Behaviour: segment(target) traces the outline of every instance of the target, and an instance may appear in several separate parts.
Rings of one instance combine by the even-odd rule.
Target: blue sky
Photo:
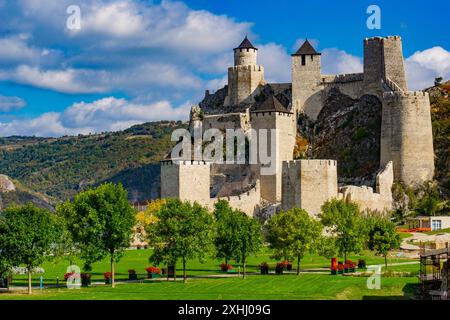
[[[322,73],[348,73],[362,71],[362,42],[365,37],[392,35],[402,35],[409,87],[413,89],[421,89],[432,84],[435,76],[450,78],[450,18],[450,1],[367,1],[361,0],[347,1],[227,0],[146,1],[130,0],[23,0],[14,1],[0,0],[0,122],[0,136],[21,135],[56,136],[72,134],[119,130],[137,123],[162,119],[186,119],[191,105],[201,100],[205,89],[215,90],[226,84],[226,70],[232,63],[232,50],[246,34],[259,48],[259,63],[265,66],[267,80],[277,82],[290,82],[290,55],[306,37],[323,53]],[[367,6],[377,4],[381,10],[381,30],[369,30],[366,26]],[[81,29],[69,30],[66,26],[68,6],[76,4],[81,8]]]

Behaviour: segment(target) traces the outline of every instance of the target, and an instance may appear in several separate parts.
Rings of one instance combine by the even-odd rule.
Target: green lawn
[[[22,293],[8,293],[0,294],[0,299],[15,299],[84,300],[109,299],[126,300],[130,299],[141,300],[176,300],[203,299],[212,300],[221,299],[254,300],[301,299],[350,299],[354,300],[365,299],[406,299],[412,296],[418,280],[414,277],[394,278],[381,278],[381,290],[368,290],[366,284],[368,278],[360,277],[304,274],[299,276],[291,275],[270,275],[262,276],[258,275],[250,276],[246,279],[237,278],[215,279],[191,279],[185,284],[180,281],[148,281],[143,283],[125,284],[120,284],[114,289],[108,286],[100,286],[78,289],[49,289],[41,291],[36,290],[32,296]]]
[[[118,283],[115,289],[103,285],[71,290],[64,288],[63,276],[70,263],[64,259],[56,262],[49,262],[42,265],[45,270],[44,277],[44,285],[54,285],[58,276],[62,287],[58,289],[51,286],[43,290],[35,289],[33,295],[29,296],[22,293],[0,293],[0,299],[156,299],[352,299],[391,298],[409,298],[412,294],[414,285],[418,283],[415,276],[405,277],[382,277],[382,290],[369,290],[366,286],[367,278],[354,276],[332,276],[328,274],[302,274],[298,277],[292,274],[286,275],[251,275],[245,280],[236,277],[228,278],[190,278],[187,284],[161,279],[157,281],[150,281],[146,280],[142,283]],[[144,268],[153,264],[147,261],[152,252],[148,250],[128,250],[116,267],[117,273],[116,279],[123,280],[128,279],[128,269],[135,269],[143,279],[145,272]],[[220,261],[209,259],[202,263],[195,260],[189,262],[187,266],[189,276],[221,274],[219,267]],[[259,263],[268,262],[272,271],[277,261],[270,258],[270,253],[268,249],[264,249],[260,254],[249,258],[247,271],[251,272],[259,272]],[[313,268],[328,268],[330,263],[328,259],[315,255],[309,255],[302,260],[300,269]],[[109,270],[109,261],[105,260],[94,264],[91,274],[93,282],[103,281],[103,273]],[[384,264],[384,258],[376,256],[369,251],[359,256],[348,256],[355,262],[365,258],[367,265]],[[410,272],[414,275],[418,272],[419,265],[389,266],[389,270]],[[13,286],[26,286],[26,276],[14,276]],[[394,263],[412,261],[404,258],[391,258],[388,263]],[[38,287],[39,275],[33,275],[33,285]],[[82,261],[77,259],[76,264],[82,266]],[[181,276],[181,269],[177,268],[177,274]],[[237,271],[238,265],[231,262]]]
[[[120,280],[128,279],[128,269],[134,269],[143,277],[146,272],[144,268],[153,265],[147,261],[151,253],[151,249],[146,250],[126,250],[124,257],[116,264],[116,279]],[[65,260],[60,260],[56,262],[47,262],[42,265],[45,271],[43,275],[44,279],[44,284],[55,284],[58,276],[61,283],[69,265],[69,261]],[[188,262],[187,267],[187,271],[188,275],[208,275],[221,273],[219,267],[221,262],[213,259],[207,259],[204,263],[194,260]],[[265,248],[262,252],[255,256],[251,256],[247,264],[247,272],[259,272],[259,264],[263,262],[269,263],[272,271],[277,261],[270,258],[270,251]],[[331,265],[329,260],[320,256],[314,255],[307,255],[301,262],[301,269],[310,268],[319,268],[323,267],[327,268]],[[93,281],[99,281],[103,280],[103,273],[110,270],[109,260],[105,260],[94,264],[91,272]],[[367,265],[378,264],[384,264],[384,258],[377,256],[370,252],[367,252],[359,256],[352,255],[347,258],[356,262],[360,259],[365,259]],[[15,276],[13,284],[16,286],[26,285],[26,275]],[[389,263],[412,261],[404,258],[393,258],[388,260]],[[38,286],[39,280],[39,275],[33,275],[33,284]],[[177,274],[181,275],[182,271],[180,263],[177,267]],[[76,260],[75,264],[82,267],[84,263],[80,260]],[[231,263],[237,272],[239,264]],[[409,269],[404,271],[410,271],[410,266],[404,266]],[[402,266],[397,268],[401,269]]]
[[[444,233],[450,233],[450,228],[446,228],[446,229],[437,230],[428,232],[425,232],[425,234],[430,235],[434,235]]]

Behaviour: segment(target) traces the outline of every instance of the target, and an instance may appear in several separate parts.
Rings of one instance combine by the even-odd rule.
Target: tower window
[[[303,65],[304,67],[305,63],[305,55],[301,55],[301,65]]]

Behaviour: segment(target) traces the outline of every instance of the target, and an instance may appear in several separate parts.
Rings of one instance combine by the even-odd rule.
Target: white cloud
[[[437,46],[425,50],[416,52],[405,60],[405,65],[409,88],[411,90],[420,90],[432,86],[436,77],[442,77],[445,79],[450,79],[450,52],[439,46]]]
[[[333,74],[356,73],[363,72],[363,63],[361,58],[350,54],[342,50],[335,48],[329,48],[322,50],[322,56],[321,60],[322,64],[322,74]]]
[[[273,43],[268,44],[262,45],[259,46],[258,55],[259,62],[264,68],[265,73],[265,77],[268,82],[291,82],[291,58],[284,47],[280,45]]]
[[[187,120],[190,112],[190,104],[186,103],[178,107],[174,107],[167,101],[161,101],[154,103],[146,104],[127,101],[126,99],[120,99],[113,97],[107,97],[90,103],[82,102],[76,103],[70,106],[60,113],[55,112],[45,113],[36,118],[30,119],[20,119],[5,123],[0,123],[0,136],[22,135],[51,136],[74,135],[80,133],[85,134],[97,132],[123,130],[133,125],[150,121],[165,120]]]
[[[14,96],[5,96],[0,94],[0,112],[8,112],[17,109],[23,108],[26,104],[26,102],[22,99],[18,97]]]

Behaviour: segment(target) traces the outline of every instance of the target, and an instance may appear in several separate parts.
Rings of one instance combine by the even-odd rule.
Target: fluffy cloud
[[[446,80],[450,78],[450,52],[441,47],[437,46],[432,48],[416,52],[405,60],[408,83],[411,90],[421,90],[434,84],[434,79],[437,77],[442,77]]]
[[[26,102],[22,99],[18,97],[12,96],[5,96],[0,94],[0,112],[8,112],[17,109],[23,108],[26,104]]]
[[[363,63],[361,58],[347,53],[347,52],[340,50],[336,48],[328,48],[323,50],[322,51],[322,60],[321,58],[322,66],[322,73],[327,74],[359,73],[363,71]]]
[[[82,102],[73,104],[60,113],[56,112],[45,113],[36,118],[15,120],[5,123],[0,123],[0,136],[23,135],[50,136],[75,135],[80,133],[85,134],[97,132],[123,130],[133,125],[149,121],[154,121],[162,119],[169,120],[187,120],[190,109],[190,104],[186,103],[178,107],[174,107],[167,101],[161,101],[149,104],[144,104],[127,101],[126,99],[119,99],[112,97],[108,97],[89,103]]]
[[[192,10],[183,3],[164,0],[158,4],[140,1],[122,0],[80,0],[75,3],[81,7],[81,30],[68,30],[65,26],[69,15],[65,10],[74,2],[70,0],[50,0],[44,5],[38,0],[21,0],[4,4],[5,8],[0,13],[0,31],[14,30],[16,35],[0,39],[0,78],[65,93],[100,93],[122,91],[136,95],[143,94],[150,90],[169,95],[186,96],[195,89],[197,94],[203,90],[203,86],[209,80],[202,80],[203,73],[222,74],[229,62],[230,49],[242,40],[242,35],[249,32],[251,24],[237,21],[224,15],[217,15],[204,10]]]
[[[259,48],[258,52],[259,64],[264,65],[265,77],[268,82],[290,82],[291,76],[291,58],[284,47],[280,45],[273,43],[258,46]]]

